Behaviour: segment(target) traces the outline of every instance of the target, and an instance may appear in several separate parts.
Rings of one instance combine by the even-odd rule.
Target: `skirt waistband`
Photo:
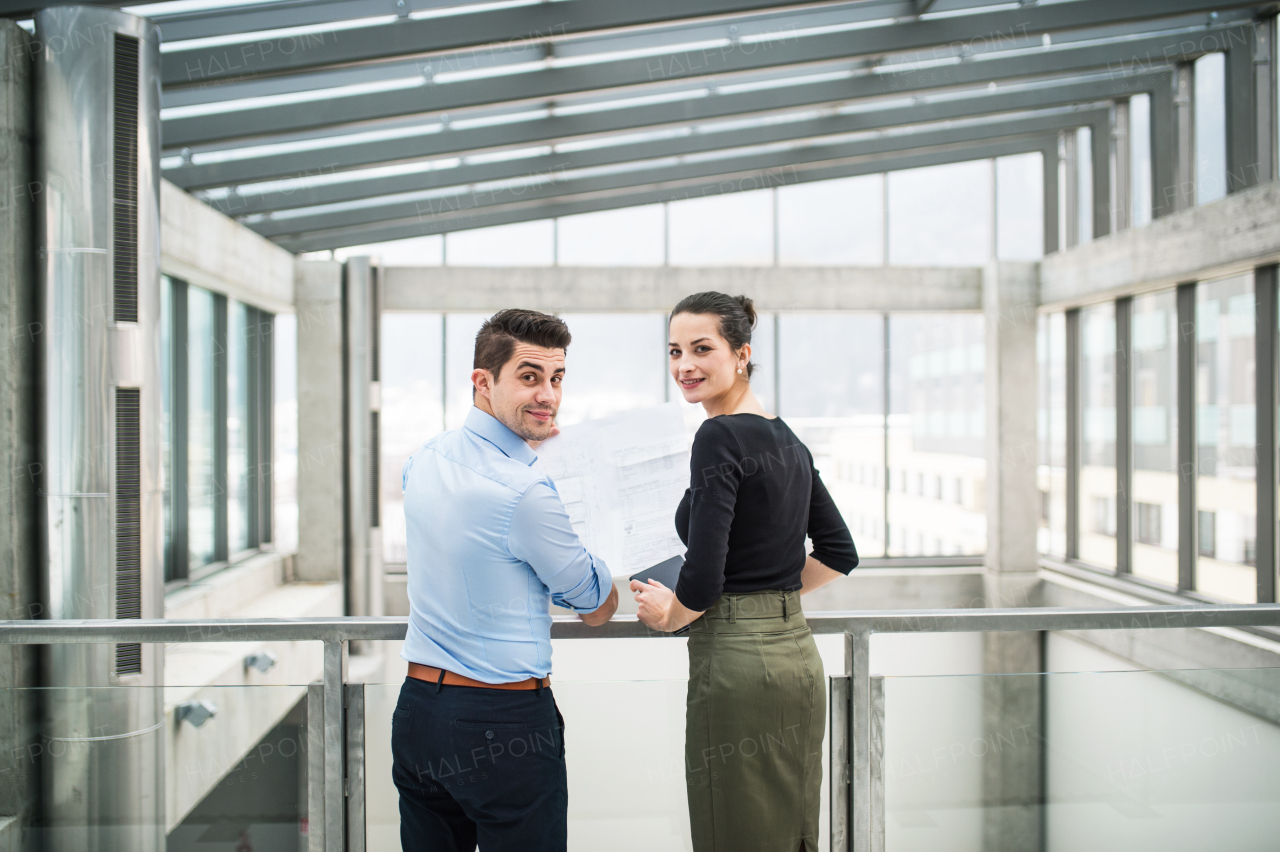
[[[691,623],[690,632],[775,632],[808,627],[801,605],[799,591],[766,590],[757,592],[725,594],[700,618]]]

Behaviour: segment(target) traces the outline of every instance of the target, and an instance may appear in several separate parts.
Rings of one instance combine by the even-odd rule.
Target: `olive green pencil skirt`
[[[801,608],[798,592],[768,591],[726,595],[691,626],[688,643],[690,662],[686,723],[686,780],[694,852],[796,852],[803,847],[810,852],[818,849],[823,734],[825,726],[825,678],[821,660]]]

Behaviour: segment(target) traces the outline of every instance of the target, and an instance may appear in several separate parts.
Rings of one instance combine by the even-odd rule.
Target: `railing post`
[[[870,847],[873,852],[885,852],[885,744],[885,677],[873,676],[870,680],[870,691],[871,697],[869,743]]]
[[[366,813],[365,744],[365,683],[356,683],[345,685],[346,727],[346,790],[347,852],[366,852]]]
[[[852,700],[851,725],[852,779],[851,852],[871,852],[871,773],[870,769],[871,689],[869,662],[869,649],[870,631],[864,628],[845,635],[846,663],[851,674],[851,690]]]
[[[324,781],[325,770],[324,757],[324,695],[322,683],[308,684],[307,695],[307,807],[308,833],[307,852],[325,852],[324,839],[325,786]]]
[[[343,705],[343,688],[346,641],[341,639],[326,639],[324,643],[323,684],[324,730],[324,852],[344,852],[345,840],[344,822],[345,808],[344,794],[345,772]]]
[[[847,674],[829,677],[830,744],[829,771],[829,796],[830,846],[831,852],[849,852],[849,828],[851,771],[849,742],[850,726],[850,678]]]

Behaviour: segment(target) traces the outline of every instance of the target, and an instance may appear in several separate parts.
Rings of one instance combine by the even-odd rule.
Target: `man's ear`
[[[483,396],[491,402],[492,386],[493,379],[489,371],[482,368],[476,368],[471,375],[471,380],[475,389],[476,393]]]

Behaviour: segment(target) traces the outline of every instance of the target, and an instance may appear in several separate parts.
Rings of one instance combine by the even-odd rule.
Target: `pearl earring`
[[[741,366],[739,366],[737,370],[738,375],[739,374],[742,374],[743,370]]]

